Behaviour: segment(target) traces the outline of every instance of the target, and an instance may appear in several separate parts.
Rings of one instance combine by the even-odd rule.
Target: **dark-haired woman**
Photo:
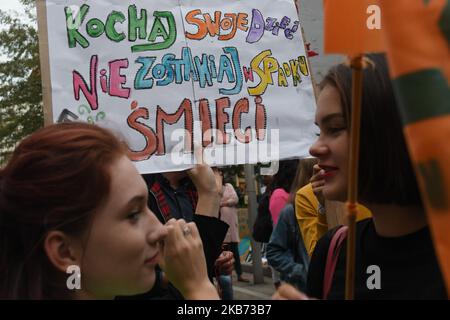
[[[372,55],[368,57],[370,62],[363,72],[363,93],[361,121],[358,192],[360,201],[371,210],[373,217],[357,223],[356,241],[355,299],[447,299],[447,295],[430,234],[424,209],[402,131],[402,126],[389,77],[385,57],[380,55]],[[316,112],[316,122],[320,129],[320,135],[309,152],[319,160],[319,166],[324,170],[322,191],[325,199],[346,201],[349,141],[349,116],[351,112],[351,68],[342,64],[331,69],[321,84],[321,91]],[[337,229],[333,229],[324,235],[318,242],[310,263],[307,294],[315,298],[344,299],[345,285],[346,245],[345,240],[340,252],[329,292],[324,291],[324,277],[328,251],[331,240]],[[286,286],[277,293],[277,297],[305,298]]]

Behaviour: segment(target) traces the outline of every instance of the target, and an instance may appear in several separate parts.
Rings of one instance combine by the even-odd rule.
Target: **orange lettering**
[[[195,17],[200,14],[201,14],[201,10],[198,9],[188,12],[185,18],[187,23],[193,25],[197,25],[198,29],[197,33],[193,34],[189,33],[190,32],[185,32],[185,34],[188,39],[199,40],[203,39],[206,36],[207,32],[207,27],[205,23],[202,19],[198,18]]]

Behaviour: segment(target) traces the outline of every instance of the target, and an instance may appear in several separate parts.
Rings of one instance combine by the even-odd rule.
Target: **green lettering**
[[[89,20],[86,26],[86,30],[89,36],[95,38],[99,37],[100,36],[104,33],[105,29],[105,27],[102,21],[96,18]]]
[[[65,7],[66,25],[68,38],[69,48],[75,48],[77,43],[82,47],[86,49],[89,45],[89,42],[78,30],[83,22],[89,10],[89,5],[83,4],[80,9],[78,14],[74,20],[72,9],[69,7]]]
[[[165,41],[155,43],[139,45],[132,46],[132,52],[138,52],[149,51],[162,50],[171,47],[176,40],[177,31],[174,17],[172,13],[168,11],[155,11],[153,15],[155,18],[155,20],[149,39],[150,42],[154,42],[158,36],[162,36]],[[169,30],[168,34],[160,20],[161,18],[167,19]]]
[[[118,33],[115,28],[115,24],[118,23],[122,23],[125,21],[125,17],[123,13],[116,11],[112,11],[114,12],[111,12],[106,21],[105,27],[106,29],[106,36],[111,40],[117,42],[119,42],[125,39],[126,37],[124,33]]]
[[[164,40],[165,42],[168,38],[168,35],[166,31],[164,26],[159,18],[157,17],[154,22],[148,41],[151,42],[155,42],[156,38],[158,37],[162,37]]]
[[[128,9],[129,31],[129,41],[136,41],[137,37],[137,32],[139,29],[139,38],[142,39],[146,39],[147,35],[147,29],[146,31],[147,23],[147,12],[145,9],[141,9],[140,14],[141,12],[141,16],[140,20],[137,16],[137,10],[135,5],[131,5]]]

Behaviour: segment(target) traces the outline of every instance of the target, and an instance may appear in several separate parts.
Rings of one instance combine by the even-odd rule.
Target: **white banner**
[[[263,162],[288,158],[309,156],[308,149],[315,137],[314,119],[315,101],[300,25],[293,0],[257,0],[235,1],[203,0],[188,1],[178,0],[127,1],[119,0],[85,1],[49,0],[46,2],[53,122],[81,120],[112,128],[121,133],[129,143],[131,157],[141,173],[181,170],[192,166],[194,141],[204,146],[207,162],[213,165],[228,165]]]

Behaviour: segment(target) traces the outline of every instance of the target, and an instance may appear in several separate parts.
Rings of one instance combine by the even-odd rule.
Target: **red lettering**
[[[96,84],[97,76],[98,55],[92,55],[90,63],[90,90],[88,87],[83,77],[77,71],[73,70],[73,82],[74,96],[77,101],[80,99],[80,90],[82,91],[92,110],[97,110],[98,106],[97,83]]]
[[[157,155],[162,155],[166,154],[165,142],[164,127],[164,122],[171,125],[177,123],[183,114],[185,118],[185,152],[193,152],[193,119],[192,104],[190,100],[186,98],[183,101],[180,106],[175,113],[171,114],[164,112],[160,106],[157,107],[156,124],[156,129],[158,141],[157,151]]]
[[[260,142],[261,141],[265,139],[266,130],[267,126],[267,116],[266,112],[265,107],[262,103],[262,99],[259,95],[255,97],[256,111],[255,119],[256,125],[257,138]]]
[[[213,140],[212,134],[211,133],[212,125],[211,112],[209,106],[209,101],[206,99],[202,99],[199,101],[200,115],[200,120],[202,123],[202,144],[204,148],[211,144]]]
[[[254,79],[253,72],[252,68],[248,68],[244,66],[243,69],[244,78],[247,83],[249,81],[254,82]]]
[[[216,103],[216,127],[218,131],[217,143],[220,144],[228,144],[230,139],[229,138],[229,134],[225,134],[225,126],[229,121],[229,116],[225,111],[225,109],[230,107],[230,100],[227,96],[223,98],[215,99]]]
[[[137,120],[142,119],[149,120],[149,112],[147,108],[138,107],[136,101],[133,101],[131,105],[132,113],[128,116],[127,121],[128,126],[140,133],[144,136],[146,143],[144,149],[137,151],[130,150],[130,158],[135,161],[140,161],[149,159],[154,154],[161,156],[166,154],[166,145],[165,141],[170,138],[165,136],[165,125],[173,125],[179,123],[181,118],[184,116],[184,152],[188,153],[193,151],[193,111],[191,99],[185,98],[174,113],[167,113],[158,105],[156,109],[156,132],[146,125]],[[249,115],[249,102],[248,98],[241,98],[234,105],[231,122],[232,128],[237,141],[246,144],[252,142],[252,126],[247,126],[244,130],[242,127],[242,120],[243,114]],[[230,121],[230,114],[227,112],[231,105],[229,97],[223,97],[215,100],[216,116],[215,128],[217,133],[217,145],[229,144],[231,141],[230,133],[226,133],[226,126]],[[202,123],[202,146],[206,147],[213,143],[213,138],[212,134],[213,130],[210,105],[208,99],[201,99],[199,102],[199,118]],[[254,100],[256,106],[255,113],[256,138],[260,141],[265,139],[267,127],[267,117],[266,110],[261,97],[257,95]]]
[[[247,98],[241,98],[236,104],[233,113],[233,117],[232,124],[236,139],[240,142],[245,143],[249,143],[251,140],[251,128],[250,126],[246,128],[244,133],[242,132],[241,127],[241,119],[242,113],[248,113],[249,111],[249,103]]]
[[[121,86],[127,82],[126,76],[125,76],[120,73],[122,68],[128,68],[129,64],[128,59],[119,59],[121,60],[116,60],[109,62],[110,75],[109,76],[109,95],[128,99],[130,95],[130,89]]]
[[[132,113],[128,116],[127,121],[128,126],[142,134],[146,140],[146,144],[144,148],[140,151],[136,151],[130,150],[129,155],[130,159],[134,161],[141,161],[149,159],[153,155],[156,150],[157,146],[157,141],[156,136],[153,130],[144,124],[136,121],[140,118],[149,119],[149,114],[148,109],[144,108],[137,108],[139,109],[134,109]]]

